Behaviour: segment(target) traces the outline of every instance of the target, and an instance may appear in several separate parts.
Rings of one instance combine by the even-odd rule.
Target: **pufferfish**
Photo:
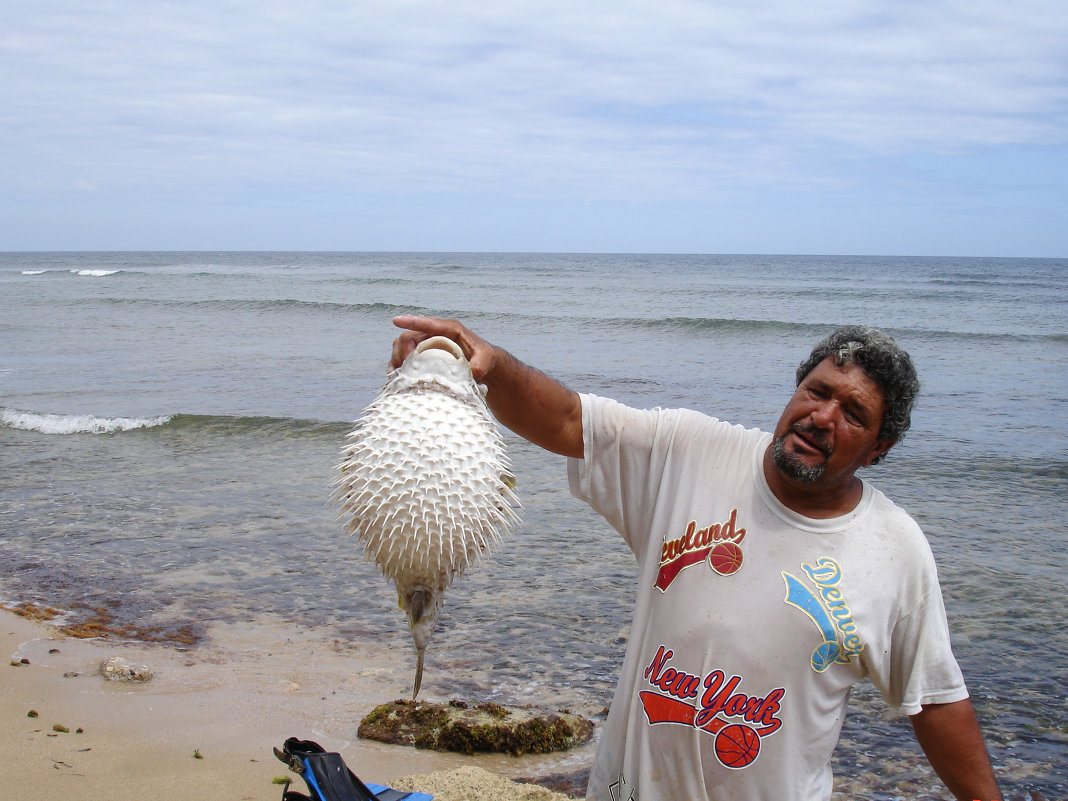
[[[396,585],[400,607],[406,614],[417,654],[413,699],[421,685],[425,652],[443,606],[445,592],[470,565],[480,565],[486,553],[501,542],[519,522],[515,484],[504,442],[460,346],[443,336],[421,341],[400,367],[392,371],[379,395],[362,413],[344,447],[332,499],[349,534],[358,536],[367,557]]]

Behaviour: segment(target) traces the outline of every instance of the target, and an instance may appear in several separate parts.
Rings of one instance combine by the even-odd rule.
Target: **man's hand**
[[[445,336],[458,344],[467,358],[475,380],[487,387],[487,405],[502,424],[531,442],[555,453],[581,458],[584,450],[581,419],[581,403],[578,395],[539,371],[520,362],[504,350],[490,344],[455,320],[402,315],[392,319],[395,325],[406,330],[394,341],[390,367],[397,368],[419,343],[433,336]]]
[[[496,360],[496,351],[494,347],[468,329],[460,321],[407,315],[401,315],[393,318],[393,324],[406,330],[394,341],[390,369],[398,368],[419,343],[434,336],[443,336],[457,343],[463,351],[469,363],[476,382],[481,382],[492,369]]]

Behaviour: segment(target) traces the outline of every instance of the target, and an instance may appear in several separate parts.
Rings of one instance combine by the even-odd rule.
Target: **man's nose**
[[[833,402],[824,402],[817,405],[811,414],[812,423],[820,428],[825,429],[833,427],[836,415],[836,404]]]

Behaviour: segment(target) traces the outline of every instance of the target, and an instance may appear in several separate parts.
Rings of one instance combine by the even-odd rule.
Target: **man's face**
[[[839,366],[829,357],[821,362],[804,378],[782,414],[774,432],[772,455],[775,466],[785,477],[804,484],[830,484],[850,478],[858,468],[870,465],[874,459],[887,451],[893,443],[879,442],[878,436],[885,410],[885,401],[882,390],[855,362],[848,361]]]

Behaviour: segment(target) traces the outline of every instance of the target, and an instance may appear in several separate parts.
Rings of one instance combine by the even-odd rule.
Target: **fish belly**
[[[486,408],[441,393],[411,391],[382,398],[370,406],[352,434],[344,452],[336,498],[342,515],[348,518],[347,529],[363,543],[366,558],[374,561],[388,578],[407,582],[424,581],[431,586],[447,586],[470,565],[479,563],[485,553],[516,520],[505,478],[511,476],[502,440]]]

